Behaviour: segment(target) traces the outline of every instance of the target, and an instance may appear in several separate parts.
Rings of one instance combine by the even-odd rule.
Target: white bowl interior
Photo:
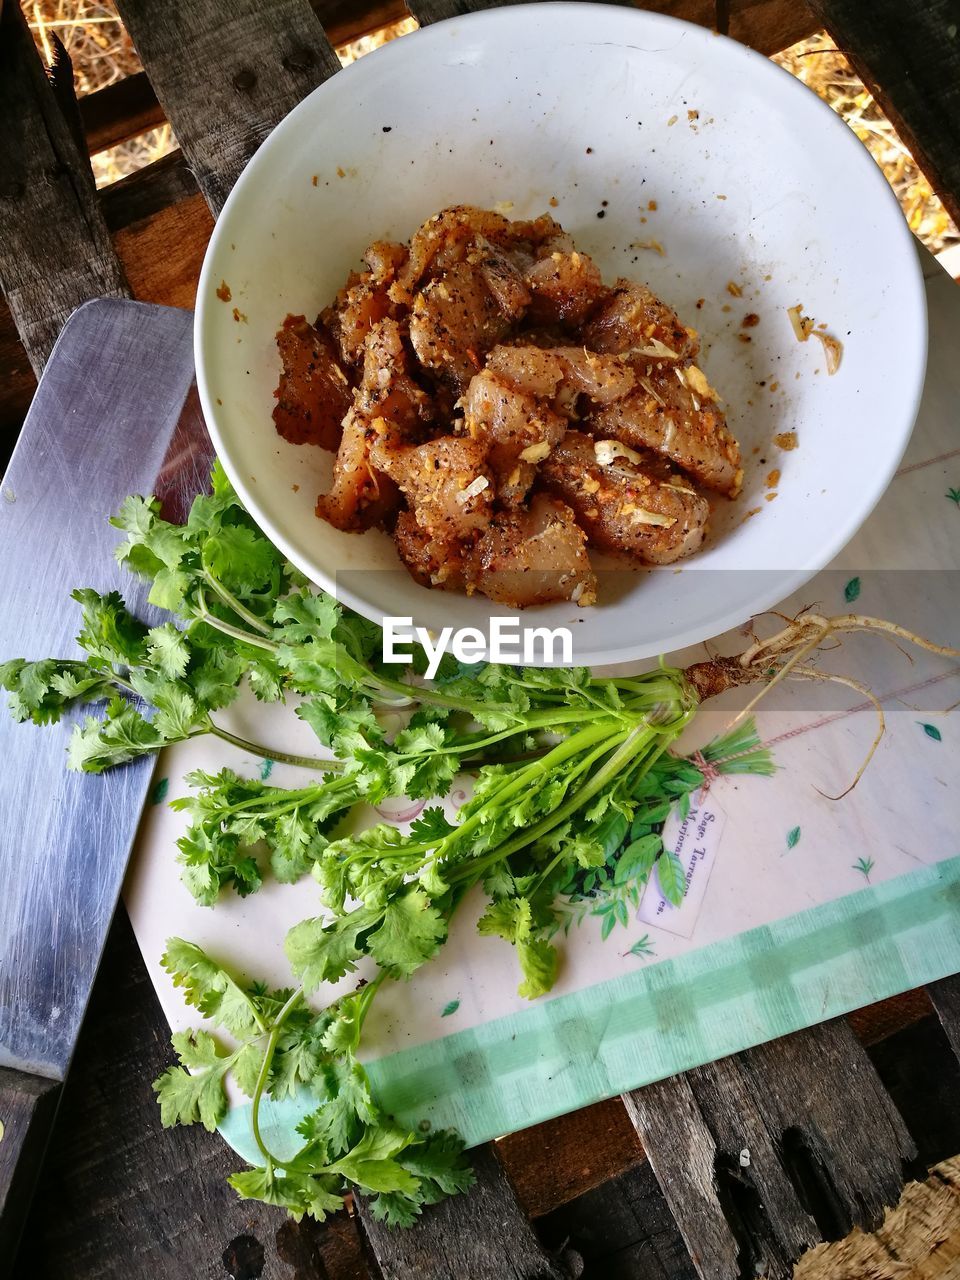
[[[315,581],[367,616],[409,615],[426,627],[485,625],[503,606],[418,587],[405,573],[386,534],[344,535],[316,518],[313,503],[330,478],[332,455],[282,442],[270,421],[279,369],[273,336],[287,313],[317,315],[374,238],[407,239],[423,219],[450,203],[498,206],[515,218],[551,211],[611,279],[620,274],[644,279],[702,334],[701,366],[726,400],[745,458],[745,491],[735,503],[717,502],[708,545],[684,566],[657,571],[612,569],[602,575],[600,606],[554,605],[523,614],[525,623],[573,626],[575,661],[595,664],[651,656],[716,635],[781,599],[835,556],[870,512],[893,474],[913,426],[925,366],[926,326],[921,277],[906,224],[881,174],[854,136],[815,96],[764,58],[703,29],[650,13],[611,6],[564,3],[509,7],[454,20],[401,39],[340,72],[301,104],[262,146],[227,202],[210,244],[198,292],[197,368],[206,421],[228,473],[264,531]],[[786,310],[797,303],[844,342],[841,369],[829,378],[820,342],[797,343]],[[769,472],[782,472],[775,500],[767,501]],[[797,448],[783,450],[773,437],[795,431]],[[760,316],[755,328],[741,327],[748,312]]]

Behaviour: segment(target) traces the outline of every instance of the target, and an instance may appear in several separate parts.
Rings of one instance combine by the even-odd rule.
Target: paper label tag
[[[638,919],[681,937],[692,937],[716,858],[727,817],[712,793],[708,792],[705,797],[692,801],[689,813],[682,821],[673,813],[664,825],[663,840],[665,849],[676,853],[684,869],[686,881],[685,896],[680,906],[674,906],[663,897],[655,872],[646,885],[638,910]]]

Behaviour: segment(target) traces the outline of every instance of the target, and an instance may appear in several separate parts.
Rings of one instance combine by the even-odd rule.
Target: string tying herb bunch
[[[226,1077],[252,1099],[251,1122],[262,1164],[230,1178],[238,1193],[321,1219],[339,1207],[347,1190],[370,1197],[373,1213],[392,1224],[410,1224],[423,1205],[467,1188],[472,1178],[456,1134],[409,1131],[378,1108],[357,1052],[371,1004],[386,983],[408,979],[442,947],[457,907],[472,889],[486,896],[478,929],[515,947],[522,995],[533,999],[552,988],[561,961],[555,938],[570,927],[570,904],[611,883],[619,895],[607,929],[626,915],[651,875],[669,901],[682,900],[684,868],[662,841],[663,824],[715,772],[770,774],[775,766],[748,718],[758,698],[784,678],[836,679],[873,698],[856,679],[826,675],[809,662],[826,638],[863,630],[955,655],[883,620],[851,615],[830,619],[807,613],[738,655],[626,677],[596,678],[586,669],[463,667],[446,659],[436,680],[425,683],[422,654],[406,669],[381,663],[381,630],[314,591],[256,528],[217,465],[209,494],[198,496],[184,525],[167,522],[155,500],[128,498],[113,522],[125,535],[117,559],[151,582],[149,603],[176,616],[150,626],[133,616],[118,593],[74,592],[82,612],[81,659],[11,660],[0,665],[0,679],[15,719],[52,724],[79,703],[103,703],[104,712],[73,725],[69,767],[95,773],[204,733],[246,750],[314,770],[317,776],[290,790],[243,778],[230,769],[190,774],[193,793],[172,803],[190,818],[178,853],[187,889],[210,906],[227,886],[244,896],[260,887],[267,865],[280,882],[315,876],[323,911],[290,929],[284,947],[298,985],[282,991],[240,981],[190,942],[171,939],[162,962],[191,1005],[228,1036],[228,1044],[205,1028],[173,1035],[178,1061],[155,1082],[163,1122],[216,1126],[226,1113]],[[219,717],[245,685],[263,702],[294,701],[296,715],[314,730],[323,754],[302,756],[237,737]],[[438,800],[464,770],[474,774],[473,791],[452,822],[438,804],[425,808],[405,833],[389,822],[344,835],[342,819],[360,803],[378,804],[392,795]],[[671,750],[706,699],[749,683],[759,690],[725,735],[688,760]],[[277,1155],[264,1140],[260,1105],[303,1090],[317,1102],[299,1127],[300,1149]],[[316,1008],[315,993],[355,972],[364,962],[373,978]],[[384,727],[382,709],[404,712],[404,728],[390,734]]]

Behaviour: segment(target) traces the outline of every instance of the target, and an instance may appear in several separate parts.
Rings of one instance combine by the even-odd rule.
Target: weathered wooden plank
[[[565,1245],[583,1259],[585,1280],[696,1280],[696,1271],[650,1167],[645,1161],[537,1221],[537,1230],[545,1244],[557,1250]]]
[[[786,1280],[800,1254],[823,1238],[838,1238],[857,1225],[870,1229],[879,1224],[885,1206],[896,1202],[903,1184],[902,1163],[917,1154],[904,1125],[866,1055],[843,1019],[747,1051],[627,1095],[623,1098],[701,1278],[723,1280],[736,1275],[764,1274],[772,1280]]]
[[[138,72],[81,98],[78,104],[89,151],[92,155],[123,142],[163,123],[166,118],[146,72]],[[403,0],[321,0],[311,0],[311,4],[332,45],[343,45],[409,16]]]
[[[381,1280],[504,1280],[565,1280],[580,1274],[573,1256],[554,1262],[540,1244],[497,1157],[492,1143],[470,1153],[478,1181],[469,1193],[426,1208],[415,1226],[398,1232],[375,1221],[363,1200],[358,1204],[361,1227],[379,1269]]]
[[[897,1206],[889,1210],[881,1228],[875,1233],[865,1234],[857,1230],[840,1242],[821,1245],[800,1259],[793,1280],[911,1280],[951,1280],[960,1274],[960,1157],[955,1157],[935,1166],[926,1182],[910,1182]]]
[[[0,1276],[5,1271],[5,1260],[14,1256],[52,1126],[62,1087],[56,1082],[0,1067],[0,1237]]]
[[[930,985],[927,989],[929,997],[956,1056],[960,1061],[960,975],[955,975]]]
[[[810,6],[882,107],[955,221],[960,224],[960,10],[960,0],[876,0],[867,6],[856,0],[809,0]]]
[[[40,371],[67,317],[82,302],[100,295],[123,296],[128,289],[102,217],[87,157],[81,154],[56,102],[18,4],[7,3],[0,11],[0,282],[33,370]]]
[[[341,66],[307,0],[237,0],[226,9],[218,0],[119,0],[118,8],[199,187],[216,215],[245,165],[271,130],[302,98]]]
[[[764,53],[777,52],[817,30],[817,22],[804,0],[742,0],[732,6],[728,34]],[[498,0],[408,0],[408,6],[421,26],[476,10],[499,7]],[[708,27],[713,28],[716,20],[715,0],[646,0],[632,7],[657,11]],[[521,4],[536,0],[519,0]]]
[[[927,1017],[871,1046],[869,1056],[885,1089],[899,1111],[918,1150],[919,1164],[927,1167],[960,1151],[960,1064],[937,1017],[931,1013]]]
[[[615,1098],[531,1127],[500,1139],[497,1143],[497,1153],[528,1215],[534,1218],[545,1214],[619,1175],[644,1160],[642,1147],[620,1099]]]
[[[164,123],[166,117],[146,74],[141,72],[125,77],[79,99],[79,112],[89,154],[93,155],[124,142]]]

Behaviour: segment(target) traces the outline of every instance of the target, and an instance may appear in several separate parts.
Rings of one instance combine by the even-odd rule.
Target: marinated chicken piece
[[[583,343],[592,351],[637,356],[643,359],[678,362],[695,358],[699,349],[699,342],[695,331],[684,327],[675,312],[642,284],[620,278],[613,289],[612,294],[583,327],[580,336]]]
[[[418,283],[427,276],[442,273],[462,261],[469,249],[481,238],[495,245],[506,246],[514,242],[514,232],[508,219],[494,212],[464,205],[445,209],[423,223],[411,239],[409,258],[399,274],[393,297],[396,302],[409,302]]]
[[[531,301],[531,293],[513,256],[499,250],[481,237],[477,242],[477,247],[468,254],[467,261],[478,266],[486,286],[494,298],[502,314],[512,321],[517,321],[523,316]]]
[[[435,536],[419,524],[413,511],[402,511],[397,518],[393,536],[400,557],[413,578],[423,586],[444,588],[450,590],[465,591],[463,568],[464,543]]]
[[[541,493],[532,499],[530,508],[497,514],[488,528],[464,557],[464,570],[468,593],[478,591],[499,603],[518,608],[571,599],[583,607],[596,601],[596,583],[586,551],[586,538],[567,505]]]
[[[338,448],[342,432],[342,421],[352,402],[353,390],[332,338],[321,325],[311,326],[303,316],[288,316],[276,337],[282,368],[273,415],[277,431],[285,440],[295,444],[311,443],[332,451]]]
[[[569,505],[593,547],[612,552],[624,552],[641,561],[654,564],[668,564],[700,548],[709,516],[709,504],[653,457],[643,455],[614,441],[595,441],[584,433],[570,430],[541,467],[539,474],[546,489]]]
[[[609,291],[603,285],[600,271],[590,257],[575,250],[564,252],[554,248],[551,252],[535,261],[525,273],[525,282],[531,293],[530,315],[536,322],[574,327],[580,326]]]
[[[412,379],[407,369],[407,356],[396,320],[384,319],[369,331],[365,339],[363,374],[351,407],[344,419],[342,439],[334,466],[333,484],[329,493],[318,498],[316,510],[318,515],[342,530],[357,531],[374,526],[392,514],[397,508],[397,488],[387,476],[376,471],[370,461],[370,446],[374,441],[387,434],[406,439],[433,415],[430,398]]]
[[[742,484],[739,446],[727,427],[718,397],[694,363],[699,339],[646,285],[624,279],[607,288],[595,263],[550,215],[514,222],[499,213],[462,205],[444,209],[419,227],[408,245],[374,242],[365,253],[366,268],[352,276],[315,326],[291,316],[277,337],[283,366],[274,418],[287,439],[337,447],[332,489],[318,499],[316,513],[345,531],[378,526],[392,532],[400,558],[416,580],[428,586],[477,592],[516,608],[561,599],[593,604],[597,590],[587,557],[586,543],[652,564],[667,564],[700,547],[710,511],[700,486],[734,497]]]
[[[487,450],[480,441],[453,437],[443,437],[415,446],[397,446],[388,440],[376,440],[371,447],[371,464],[391,478],[404,494],[419,526],[438,539],[449,541],[469,537],[490,523],[495,490],[487,473]]]
[[[389,290],[409,254],[405,245],[379,241],[371,244],[364,254],[369,270],[362,273],[352,273],[332,306],[324,312],[322,318],[337,342],[342,359],[348,364],[358,364],[363,357],[365,339],[373,326],[387,317],[397,318],[398,309],[389,296]]]
[[[501,502],[511,506],[522,500],[533,482],[537,465],[562,437],[567,427],[566,417],[552,409],[544,399],[515,389],[488,368],[472,379],[463,400],[465,429],[471,438],[482,443],[489,456],[489,462],[497,481],[497,493]]]
[[[332,487],[328,493],[317,498],[316,515],[343,531],[358,532],[377,526],[392,516],[399,504],[398,488],[389,478],[371,467],[369,459],[370,429],[352,409],[344,419],[342,439],[335,459]]]
[[[582,393],[598,404],[604,404],[623,397],[633,389],[636,381],[635,371],[629,361],[619,356],[597,355],[581,347],[560,346],[544,349],[537,346],[501,345],[494,348],[487,359],[486,368],[518,390],[542,397],[555,397],[564,381],[577,393]]]
[[[453,266],[441,276],[431,281],[415,296],[410,321],[410,340],[419,361],[425,368],[451,381],[458,390],[463,390],[482,365],[486,352],[508,333],[512,323],[491,292],[480,268],[465,260]]]
[[[725,418],[705,377],[696,366],[658,368],[649,365],[649,373],[638,376],[639,387],[624,398],[590,413],[587,422],[590,432],[598,439],[612,438],[635,449],[651,449],[663,455],[706,487],[733,498],[739,491],[743,477],[739,446],[727,427]]]

